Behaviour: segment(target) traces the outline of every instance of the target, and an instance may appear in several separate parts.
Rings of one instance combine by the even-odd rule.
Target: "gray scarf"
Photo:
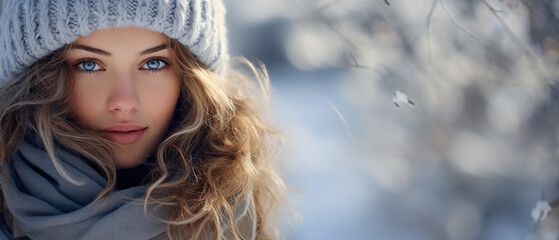
[[[23,234],[32,239],[154,239],[165,238],[166,225],[156,219],[164,219],[166,215],[165,210],[148,208],[148,214],[144,213],[143,198],[147,185],[132,187],[127,189],[115,191],[110,197],[91,203],[106,184],[106,179],[97,171],[80,158],[61,148],[56,148],[56,154],[65,170],[75,179],[83,183],[82,185],[75,185],[69,182],[58,173],[43,147],[37,140],[27,137],[10,162],[1,166],[10,181],[0,175],[0,182],[5,208],[9,209],[9,213],[13,220],[12,224],[8,223],[0,227],[0,239],[9,239],[16,238]],[[6,228],[10,225],[13,236]]]

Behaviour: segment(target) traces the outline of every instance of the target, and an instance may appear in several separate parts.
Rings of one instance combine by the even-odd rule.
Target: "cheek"
[[[85,82],[74,81],[71,95],[72,99],[71,104],[72,112],[78,120],[89,125],[95,121],[95,119],[99,117],[100,110],[102,109],[102,105],[105,101],[103,99],[104,97],[103,92],[107,90],[105,90],[93,85],[84,83]]]
[[[148,115],[152,117],[152,120],[164,125],[167,125],[171,120],[179,97],[180,91],[180,85],[179,80],[175,78],[168,80],[170,81],[159,81],[159,84],[153,85],[147,89],[145,96],[143,100],[143,106]]]

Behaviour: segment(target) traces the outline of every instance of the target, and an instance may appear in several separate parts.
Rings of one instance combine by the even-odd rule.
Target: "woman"
[[[261,102],[250,89],[262,89],[262,98],[266,97],[268,82],[266,73],[241,60],[260,85],[252,86],[248,75],[225,67],[228,57],[226,46],[223,5],[219,0],[163,1],[5,1],[2,6],[0,33],[0,83],[0,162],[3,176],[0,180],[4,206],[4,222],[0,226],[4,238],[65,239],[265,239],[274,237],[274,225],[269,222],[271,214],[283,191],[283,184],[271,166],[267,153],[267,141],[273,132],[259,116],[256,103]]]

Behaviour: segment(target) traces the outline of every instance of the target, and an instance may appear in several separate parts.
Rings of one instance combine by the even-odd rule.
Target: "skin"
[[[73,84],[72,96],[73,100],[72,108],[77,120],[113,142],[112,149],[115,166],[119,168],[130,168],[138,165],[153,153],[156,147],[160,143],[170,124],[180,92],[180,83],[176,69],[170,65],[170,51],[164,46],[165,38],[163,34],[142,28],[132,27],[121,28],[95,31],[90,35],[78,38],[66,55],[66,63],[69,69],[69,77]],[[132,143],[117,143],[109,137],[110,131],[106,130],[112,126],[120,126],[144,129],[140,137]]]

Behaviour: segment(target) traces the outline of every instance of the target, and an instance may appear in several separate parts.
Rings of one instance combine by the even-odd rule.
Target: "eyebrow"
[[[112,55],[108,52],[101,49],[96,48],[80,44],[72,44],[69,49],[79,49],[83,50],[97,54],[106,56],[110,56]],[[161,45],[147,49],[141,52],[140,52],[139,56],[146,55],[148,54],[157,52],[167,48],[167,44],[161,44]]]
[[[71,44],[70,49],[79,49],[83,50],[97,54],[103,55],[106,56],[110,56],[111,54],[109,52],[99,49],[91,47],[85,45],[77,44]]]
[[[161,45],[151,48],[145,50],[140,53],[139,56],[146,55],[148,54],[157,52],[163,50],[167,48],[167,45],[165,44],[161,44]]]

